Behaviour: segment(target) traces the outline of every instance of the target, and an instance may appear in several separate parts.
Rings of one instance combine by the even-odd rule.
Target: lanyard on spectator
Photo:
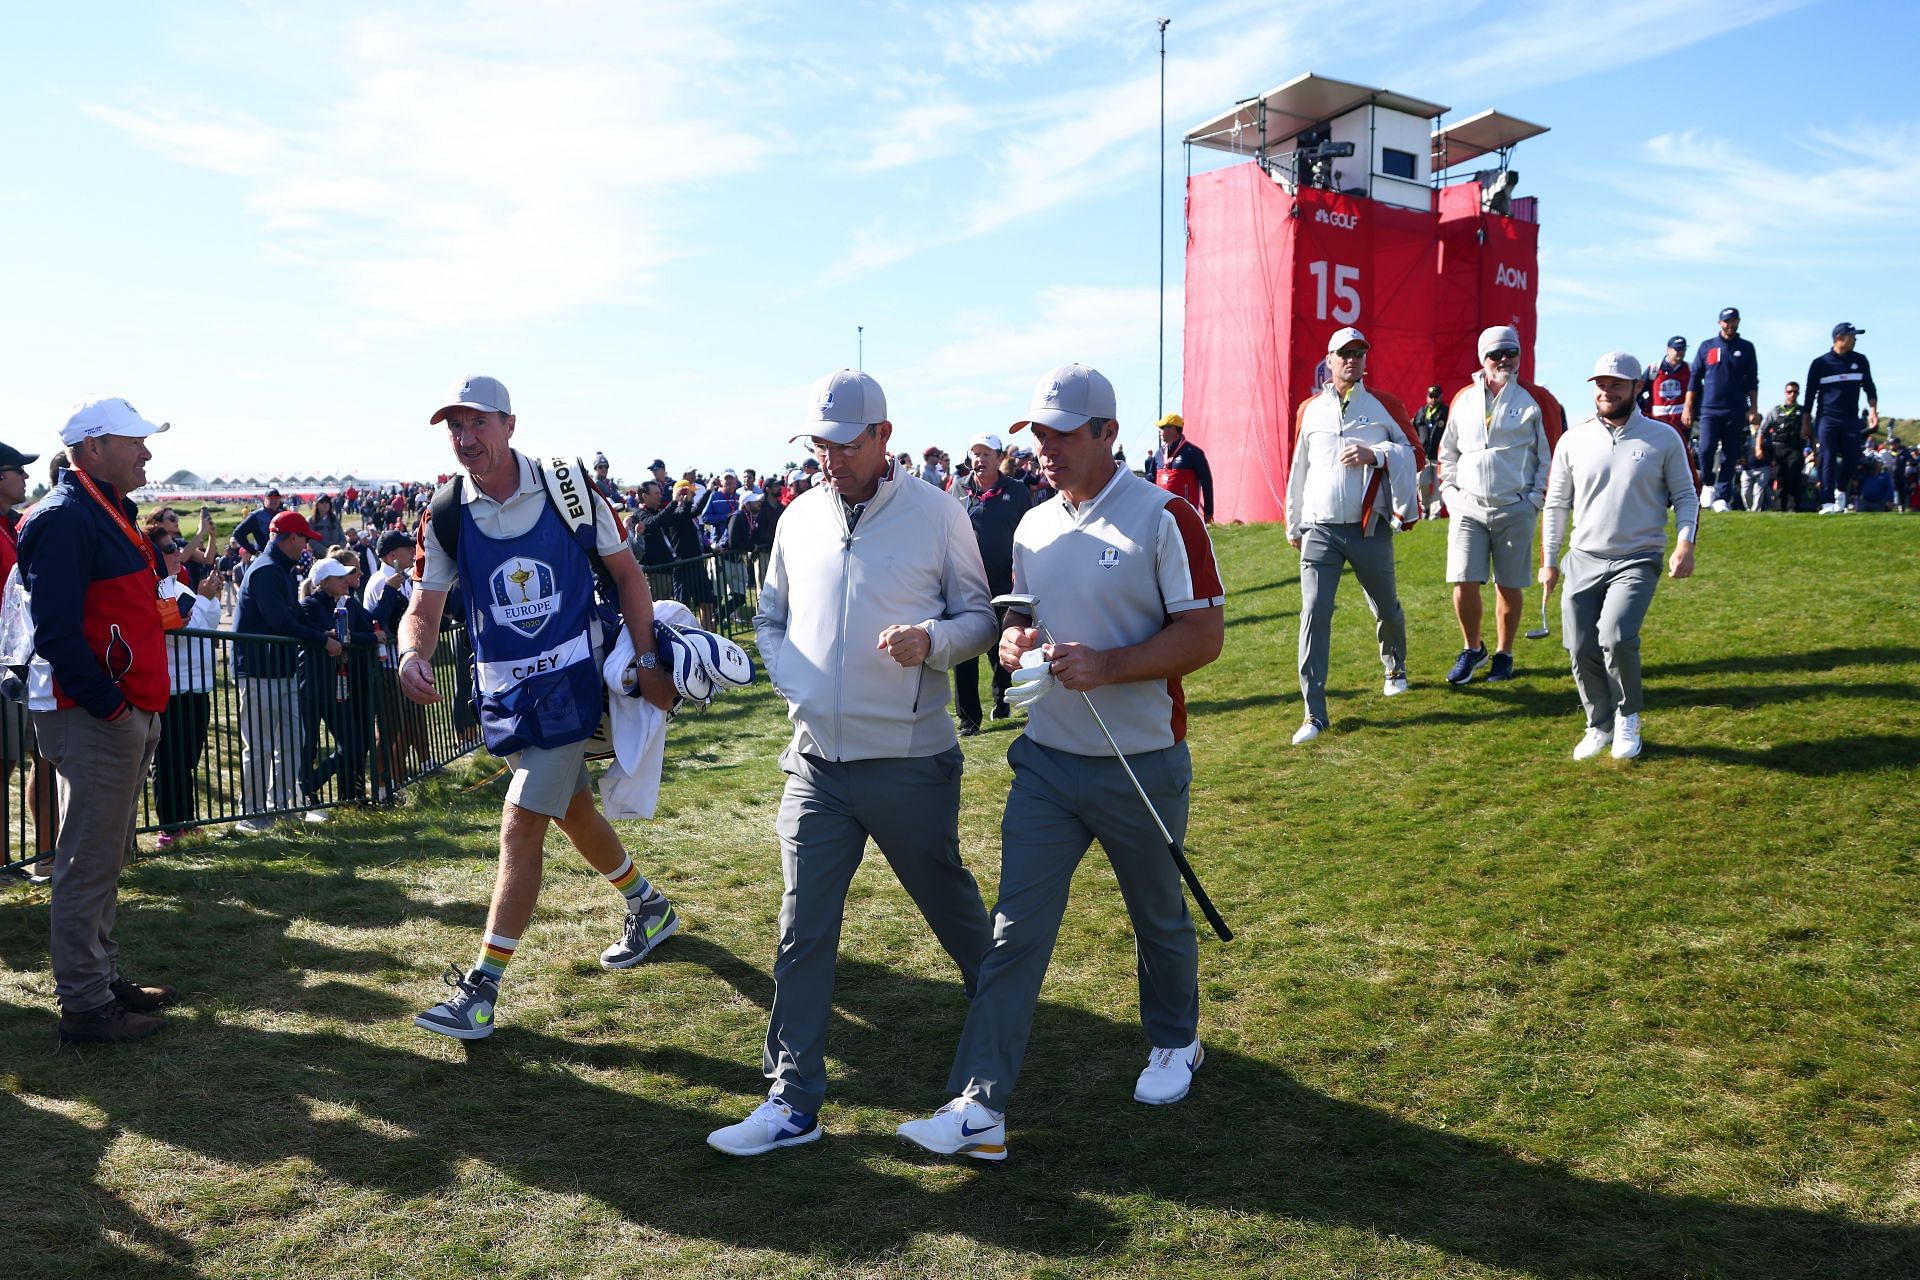
[[[140,551],[156,581],[156,591],[160,570],[156,554],[150,540],[141,536],[117,505],[109,501],[83,469],[75,464],[69,468],[77,482],[110,516],[122,532]]]

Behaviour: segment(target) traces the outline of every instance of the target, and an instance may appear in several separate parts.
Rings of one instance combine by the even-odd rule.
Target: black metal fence
[[[339,658],[329,658],[290,638],[187,629],[169,633],[173,686],[152,771],[139,799],[137,830],[174,837],[199,827],[303,818],[318,821],[335,805],[387,803],[405,787],[481,746],[472,706],[471,659],[463,622],[446,623],[431,665],[442,700],[422,707],[401,695],[390,647],[349,644]],[[50,861],[30,867],[53,848],[59,812],[54,769],[36,753],[29,712],[18,702],[0,700],[0,870],[50,870]],[[645,568],[654,599],[679,599],[695,612],[704,627],[729,636],[751,629],[765,563],[764,552],[714,554]]]

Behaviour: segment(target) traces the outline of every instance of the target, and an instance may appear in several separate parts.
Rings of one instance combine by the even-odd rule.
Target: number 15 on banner
[[[1331,319],[1342,326],[1356,324],[1361,312],[1361,299],[1357,288],[1360,272],[1357,267],[1337,264],[1331,264],[1331,292],[1334,305],[1329,316],[1329,263],[1323,259],[1308,263],[1308,270],[1315,278],[1316,318],[1322,320]]]

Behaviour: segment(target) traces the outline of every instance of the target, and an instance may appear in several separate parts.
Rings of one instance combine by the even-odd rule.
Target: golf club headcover
[[[655,621],[655,635],[657,650],[673,681],[679,700],[706,707],[717,693],[727,688],[744,687],[753,681],[755,670],[751,660],[738,645],[724,637],[690,626],[678,626]]]

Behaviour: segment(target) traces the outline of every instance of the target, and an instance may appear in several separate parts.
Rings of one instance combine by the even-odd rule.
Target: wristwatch
[[[656,652],[647,652],[637,656],[636,665],[643,669],[652,670],[658,666],[658,656]]]

